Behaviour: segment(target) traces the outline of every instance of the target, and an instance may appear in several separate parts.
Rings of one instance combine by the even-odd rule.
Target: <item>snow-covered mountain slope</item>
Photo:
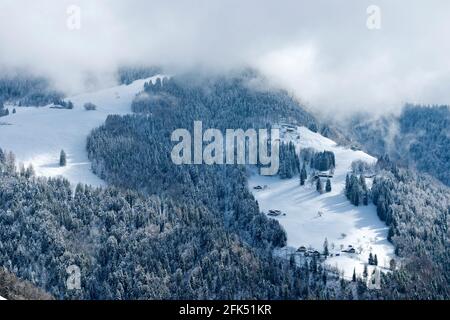
[[[300,186],[298,176],[287,180],[283,180],[277,177],[270,177],[253,174],[249,180],[249,186],[257,199],[261,210],[266,213],[272,209],[278,209],[287,215],[276,217],[286,230],[288,246],[296,249],[302,246],[322,252],[325,238],[328,240],[330,252],[333,256],[326,259],[325,263],[331,266],[335,266],[342,270],[346,278],[350,278],[355,267],[356,273],[362,274],[370,252],[377,254],[379,265],[386,270],[389,266],[389,262],[394,256],[394,248],[387,240],[388,227],[377,217],[375,205],[355,207],[349,202],[344,194],[346,175],[349,171],[352,162],[356,160],[363,160],[372,164],[376,159],[361,151],[355,151],[339,146],[333,141],[309,130],[304,127],[298,127],[296,132],[281,132],[282,141],[291,141],[296,145],[297,153],[302,148],[311,147],[319,151],[329,150],[335,152],[336,162],[335,172],[332,180],[332,192],[320,194],[316,191],[316,186],[308,181],[304,186]],[[342,249],[347,249],[349,245],[355,248],[356,253],[343,253]],[[263,190],[255,190],[254,186],[266,186]]]
[[[125,114],[131,112],[131,103],[136,94],[143,90],[144,82],[153,81],[164,76],[159,75],[148,79],[136,81],[129,85],[122,85],[90,93],[83,94],[67,98],[74,103],[74,109],[54,109],[49,106],[36,108],[32,107],[16,107],[16,113],[0,118],[0,146],[3,150],[12,151],[16,156],[17,162],[26,165],[32,164],[37,175],[52,177],[62,175],[75,184],[79,182],[99,186],[105,183],[91,171],[91,165],[88,159],[86,149],[86,139],[91,130],[103,124],[108,114]],[[67,166],[59,167],[59,155],[62,148],[67,153]],[[86,111],[83,106],[87,102],[91,102],[98,106],[96,111]]]

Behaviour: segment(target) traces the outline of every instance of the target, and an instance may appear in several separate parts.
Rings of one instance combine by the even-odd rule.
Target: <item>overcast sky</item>
[[[126,64],[162,65],[172,72],[180,72],[191,68],[219,71],[248,66],[258,68],[278,85],[288,89],[309,106],[333,116],[337,112],[364,110],[379,112],[398,109],[404,102],[431,103],[450,103],[450,1],[442,0],[420,1],[416,0],[344,0],[309,0],[219,0],[152,1],[146,0],[34,0],[0,0],[0,67],[9,68],[25,67],[51,77],[59,87],[69,91],[78,90],[87,73],[105,80],[118,65]],[[369,29],[366,22],[369,16],[366,11],[369,5],[377,5],[381,11],[381,29]],[[70,30],[66,24],[71,16],[66,11],[71,4],[81,8],[81,30]]]

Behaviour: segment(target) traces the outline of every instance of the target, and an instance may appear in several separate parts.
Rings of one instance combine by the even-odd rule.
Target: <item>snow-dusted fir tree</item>
[[[300,185],[302,186],[304,185],[307,178],[307,173],[305,164],[304,162],[301,170],[300,173]]]
[[[62,166],[60,167],[66,166],[67,163],[66,154],[64,150],[61,150],[60,155],[59,165]]]
[[[374,265],[374,262],[373,255],[371,252],[369,255],[368,261],[369,265]]]
[[[317,181],[316,186],[316,190],[320,193],[322,194],[323,192],[323,185],[320,178],[318,178]]]
[[[328,241],[326,237],[323,245],[323,254],[326,256],[330,255],[329,254]]]
[[[6,161],[6,156],[2,149],[0,147],[0,164],[4,164]]]
[[[326,184],[326,186],[325,191],[327,192],[331,192],[332,190],[331,184],[331,180],[329,179],[327,179]]]

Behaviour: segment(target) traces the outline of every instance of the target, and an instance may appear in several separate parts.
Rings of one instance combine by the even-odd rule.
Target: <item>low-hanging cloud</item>
[[[189,1],[107,0],[2,0],[0,4],[0,66],[3,70],[26,68],[35,73],[50,76],[56,86],[70,92],[80,90],[87,77],[107,82],[113,81],[114,70],[121,65],[160,65],[172,73],[192,69],[211,71],[221,71],[250,66],[258,69],[274,84],[288,89],[302,101],[326,115],[361,110],[380,112],[396,110],[405,102],[446,104],[450,102],[450,91],[447,87],[447,81],[450,77],[450,2],[443,0],[424,1],[388,0],[309,1],[302,0],[261,1],[253,0],[193,0]],[[380,30],[371,30],[366,26],[368,5],[377,5],[381,11]],[[73,5],[81,9],[80,30],[72,30],[67,26],[68,8]]]

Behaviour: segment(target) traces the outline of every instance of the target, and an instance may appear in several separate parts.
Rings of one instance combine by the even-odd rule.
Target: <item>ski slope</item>
[[[131,112],[131,103],[136,94],[143,90],[144,83],[164,77],[160,75],[148,79],[138,80],[129,85],[122,85],[90,93],[81,94],[67,99],[74,103],[74,109],[55,109],[50,106],[42,107],[16,107],[16,113],[0,118],[0,147],[4,150],[11,151],[15,154],[17,163],[22,163],[26,166],[32,163],[37,175],[51,177],[62,176],[68,179],[72,184],[83,183],[102,187],[105,183],[92,172],[86,149],[86,139],[91,130],[103,124],[109,114],[126,114]],[[59,156],[62,148],[67,153],[67,164],[64,168],[59,166]],[[87,102],[91,102],[98,106],[96,111],[86,111],[83,105]]]
[[[322,252],[325,238],[327,238],[330,252],[333,256],[326,259],[325,263],[331,266],[339,268],[344,274],[344,278],[351,278],[354,267],[357,274],[362,274],[370,252],[377,254],[379,266],[386,271],[389,267],[389,261],[395,257],[393,246],[387,241],[388,227],[377,217],[375,205],[354,207],[347,199],[344,194],[346,175],[349,171],[352,162],[359,159],[373,164],[376,159],[361,151],[355,151],[339,146],[333,141],[309,130],[304,127],[297,127],[297,131],[291,132],[281,131],[281,140],[287,142],[291,141],[296,145],[297,153],[302,148],[312,147],[318,151],[328,150],[335,152],[336,162],[335,172],[332,180],[332,192],[320,194],[316,191],[316,185],[310,183],[309,178],[304,186],[300,186],[298,176],[291,179],[283,180],[277,177],[263,176],[253,173],[249,180],[249,186],[254,194],[262,211],[267,213],[271,208],[280,210],[287,215],[275,217],[286,230],[288,246],[295,250],[301,246]],[[347,249],[350,244],[358,253],[343,253],[342,249]],[[262,190],[255,190],[254,186],[268,186]]]

